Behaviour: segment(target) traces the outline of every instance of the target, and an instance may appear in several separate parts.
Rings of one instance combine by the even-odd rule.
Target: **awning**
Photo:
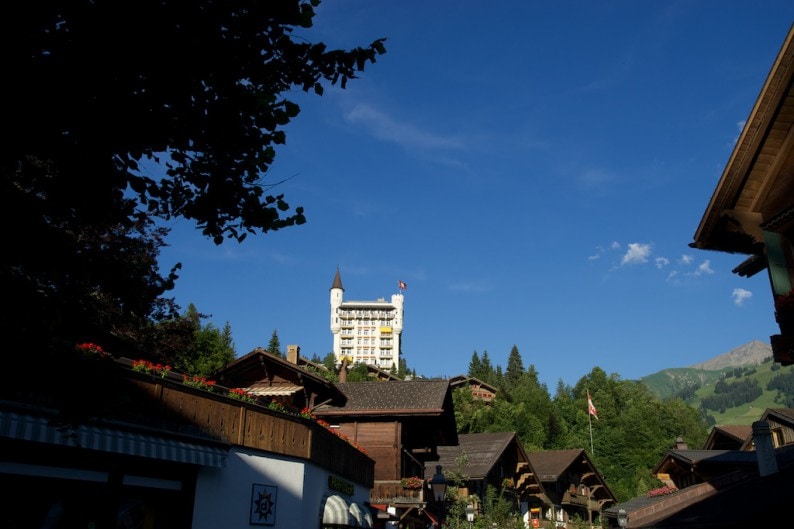
[[[222,447],[131,431],[102,426],[80,424],[68,429],[54,423],[44,417],[0,411],[0,437],[101,451],[204,466],[221,467],[225,466],[227,449]]]
[[[258,383],[242,389],[251,394],[258,396],[268,396],[272,397],[285,396],[290,396],[303,390],[304,386],[288,384],[272,386],[266,383]]]
[[[359,527],[366,529],[371,529],[373,524],[372,515],[370,509],[366,506],[355,503],[351,503],[349,509],[350,513],[357,523]]]
[[[351,516],[350,506],[345,499],[338,495],[326,495],[323,500],[322,507],[322,526],[357,527],[355,519]]]

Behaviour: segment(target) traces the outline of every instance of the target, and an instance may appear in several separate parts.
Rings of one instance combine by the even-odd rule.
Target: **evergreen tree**
[[[516,345],[513,345],[508,358],[507,367],[505,373],[505,383],[506,387],[514,387],[519,383],[523,375],[524,370],[523,363],[521,356]]]
[[[495,385],[496,379],[495,372],[490,360],[487,350],[483,352],[481,359],[481,376],[477,378],[491,385]]]
[[[482,380],[482,364],[480,360],[479,356],[476,350],[472,354],[468,369],[468,376],[480,379]]]
[[[280,348],[280,342],[277,334],[277,330],[275,328],[271,337],[267,347],[267,351],[274,356],[283,357],[283,354]]]

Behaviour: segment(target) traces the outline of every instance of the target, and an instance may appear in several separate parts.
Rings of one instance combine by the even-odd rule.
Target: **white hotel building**
[[[401,350],[400,340],[403,327],[404,299],[403,294],[393,294],[389,303],[383,297],[375,301],[344,301],[344,290],[338,268],[330,292],[331,317],[330,328],[333,335],[333,350],[338,364],[346,356],[351,364],[360,363],[369,364],[385,370],[398,369]]]

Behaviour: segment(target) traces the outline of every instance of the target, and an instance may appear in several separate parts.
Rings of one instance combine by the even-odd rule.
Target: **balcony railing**
[[[579,494],[572,492],[564,492],[562,499],[561,504],[579,507],[584,509],[599,510],[598,502],[592,500],[586,495]]]
[[[61,375],[68,383],[70,399],[79,399],[86,418],[101,417],[135,427],[161,430],[165,433],[187,435],[307,460],[346,479],[369,486],[374,482],[374,461],[350,443],[311,419],[273,410],[260,405],[239,401],[226,396],[227,388],[216,386],[210,391],[185,385],[179,375],[171,373],[164,377],[133,371],[131,360],[121,359],[111,362],[78,364],[72,373]],[[22,402],[27,406],[40,406],[44,409],[57,409],[64,400],[64,394],[58,383],[38,385],[35,392],[26,387],[7,400]]]
[[[402,487],[400,480],[376,480],[371,491],[370,499],[372,503],[388,503],[409,504],[414,503],[419,504],[424,503],[424,489],[406,489]]]

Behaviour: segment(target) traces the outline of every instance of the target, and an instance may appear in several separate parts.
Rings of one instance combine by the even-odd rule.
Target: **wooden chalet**
[[[513,500],[516,507],[525,504],[531,509],[540,509],[542,505],[542,487],[530,465],[528,456],[515,432],[459,434],[459,444],[455,446],[438,446],[439,463],[446,471],[462,476],[463,482],[460,492],[465,496],[469,496],[476,509],[482,505],[489,485]]]
[[[794,444],[794,408],[767,408],[759,420],[764,421],[769,425],[773,447],[777,448]],[[746,437],[741,450],[754,450],[754,438],[750,435]]]
[[[342,406],[346,400],[345,395],[332,383],[316,372],[299,367],[296,362],[271,354],[264,349],[258,348],[245,355],[236,359],[214,373],[213,377],[222,385],[232,388],[240,388],[266,402],[278,402],[300,410],[306,408],[311,409],[322,403],[331,403]]]
[[[474,377],[470,377],[465,375],[459,375],[448,379],[453,390],[463,388],[469,388],[474,398],[487,402],[491,402],[495,397],[497,392],[497,388],[482,381]]]
[[[327,373],[329,370],[325,364],[312,361],[300,356],[300,347],[296,345],[288,345],[286,359],[290,362],[302,368],[307,369],[316,373]],[[367,371],[368,377],[374,380],[393,381],[402,380],[395,375],[374,365],[365,364]],[[338,375],[343,378],[343,374],[340,369]]]
[[[619,527],[618,516],[622,511],[627,528],[665,528],[688,529],[724,528],[731,529],[757,525],[760,520],[777,525],[788,526],[790,522],[790,484],[794,476],[794,443],[774,445],[791,433],[792,409],[774,411],[766,410],[764,417],[772,417],[772,421],[760,420],[753,423],[750,436],[744,441],[741,449],[707,449],[689,450],[676,448],[668,451],[652,471],[666,486],[609,508],[604,512],[608,527]]]
[[[375,460],[374,486],[371,492],[371,503],[385,513],[389,512],[401,521],[402,527],[422,527],[433,521],[424,510],[427,502],[425,497],[426,485],[415,489],[403,488],[403,478],[416,477],[425,480],[431,477],[439,458],[438,446],[458,444],[458,439],[450,386],[448,380],[430,380],[419,379],[411,381],[339,383],[338,387],[347,399],[343,406],[328,402],[313,409],[316,416],[366,450],[367,454]]]
[[[770,337],[774,360],[784,365],[794,364],[794,254],[792,247],[794,240],[794,25],[792,25],[775,60],[700,222],[690,247],[700,249],[748,255],[732,272],[748,278],[766,269],[774,299],[789,295],[789,304],[776,304],[774,313],[781,332]]]
[[[18,528],[61,527],[169,527],[177,529],[208,529],[212,527],[249,527],[249,515],[255,520],[250,498],[256,487],[295,492],[282,495],[267,508],[279,510],[281,516],[294,521],[297,527],[320,527],[331,522],[338,527],[371,527],[371,514],[365,511],[374,476],[375,462],[359,449],[315,420],[294,414],[280,412],[232,396],[228,387],[209,384],[199,388],[186,382],[181,375],[165,370],[154,373],[137,371],[132,360],[105,358],[79,361],[37,373],[37,384],[4,385],[0,390],[0,484],[5,492],[0,500],[5,526]],[[335,389],[301,372],[292,377],[284,376],[292,384],[300,380],[302,388],[288,393],[307,401],[344,402],[344,396]],[[240,369],[254,358],[261,372],[267,366],[265,379],[274,383],[282,377],[280,362],[254,355],[233,367]],[[338,514],[328,507],[334,502],[349,509]]]
[[[750,436],[752,430],[750,425],[715,425],[710,432],[708,437],[703,446],[703,450],[738,450]]]
[[[528,453],[530,466],[535,472],[542,489],[537,495],[544,507],[540,517],[542,527],[552,527],[562,525],[575,518],[599,525],[603,510],[616,503],[616,498],[583,449],[534,452]]]

